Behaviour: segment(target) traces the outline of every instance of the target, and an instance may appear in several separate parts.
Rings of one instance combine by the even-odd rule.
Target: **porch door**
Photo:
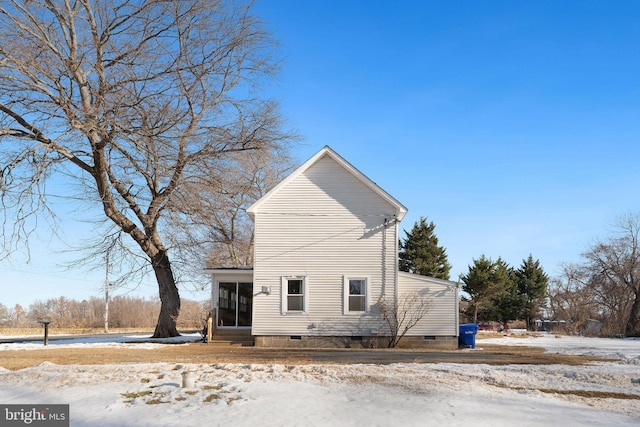
[[[252,318],[252,295],[253,287],[252,283],[226,282],[219,282],[218,321],[218,327],[250,327]]]

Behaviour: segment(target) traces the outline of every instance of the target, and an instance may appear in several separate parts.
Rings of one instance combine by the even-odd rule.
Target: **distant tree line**
[[[461,305],[465,308],[462,314],[475,323],[479,321],[498,321],[502,323],[517,320],[523,320],[529,324],[538,316],[545,305],[546,290],[549,279],[536,259],[530,255],[528,259],[524,260],[520,268],[514,269],[500,258],[494,262],[483,255],[470,265],[468,273],[460,278],[463,283],[462,290],[468,295],[463,298],[469,304]],[[435,232],[435,224],[421,217],[399,242],[399,270],[408,272],[448,280],[451,267],[447,258],[446,249],[440,245]]]
[[[44,317],[52,317],[51,328],[88,329],[100,329],[104,327],[105,300],[101,298],[95,297],[80,301],[62,296],[57,298],[50,298],[45,301],[37,300],[26,308],[18,304],[13,307],[8,307],[0,302],[0,328],[29,328],[38,327],[37,319]],[[160,300],[137,298],[126,296],[116,296],[109,300],[109,328],[136,328],[153,330],[160,309]],[[180,329],[202,329],[209,310],[209,302],[198,302],[187,300],[182,300],[182,308],[177,324]]]
[[[595,242],[582,254],[583,262],[563,265],[559,277],[550,278],[545,272],[539,261],[530,254],[517,269],[510,266],[500,257],[495,261],[482,255],[469,265],[467,273],[461,276],[463,296],[461,305],[461,317],[471,322],[492,321],[503,323],[523,320],[529,328],[534,328],[536,319],[545,320],[562,326],[570,333],[587,333],[595,322],[603,335],[640,336],[640,213],[625,215],[619,218],[608,236]],[[399,242],[399,269],[404,271],[448,280],[451,266],[448,262],[445,248],[438,243],[433,222],[428,223],[425,218],[420,218],[409,232],[405,231],[406,237]]]
[[[463,283],[462,289],[469,297],[464,297],[469,303],[465,314],[476,323],[480,320],[487,321],[497,321],[506,325],[509,321],[524,320],[528,328],[532,328],[534,319],[542,316],[542,311],[545,306],[546,292],[549,280],[538,260],[534,260],[532,255],[522,262],[521,266],[516,270],[500,258],[495,262],[483,255],[479,259],[475,259],[469,267],[469,272],[461,277]]]
[[[561,274],[552,280],[548,294],[549,311],[554,318],[568,321],[573,331],[578,332],[584,331],[588,323],[595,321],[601,322],[602,333],[607,335],[630,336],[640,336],[640,213],[630,213],[619,217],[607,237],[595,241],[582,255],[583,262],[563,265]]]

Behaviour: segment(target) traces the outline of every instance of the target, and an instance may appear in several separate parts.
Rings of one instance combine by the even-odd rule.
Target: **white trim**
[[[281,287],[280,291],[281,295],[281,315],[289,315],[308,314],[308,303],[309,299],[308,290],[308,281],[306,276],[290,275],[292,276],[281,276]],[[303,310],[301,311],[298,310],[292,311],[288,309],[288,280],[302,280],[302,290]]]
[[[357,315],[370,312],[370,296],[371,282],[369,277],[365,275],[343,275],[343,315]],[[349,311],[350,284],[350,280],[364,280],[365,284],[365,311]]]
[[[204,273],[212,275],[219,275],[223,274],[228,275],[242,275],[253,274],[253,267],[242,267],[240,268],[204,268],[203,271]]]
[[[456,292],[459,285],[459,282],[455,282],[453,281],[426,276],[400,271],[398,272],[399,277],[405,277],[409,279],[419,280],[426,283],[435,283],[446,286],[451,289],[455,288]]]

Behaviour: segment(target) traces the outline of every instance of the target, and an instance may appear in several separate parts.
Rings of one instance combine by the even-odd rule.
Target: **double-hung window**
[[[344,276],[344,287],[343,294],[344,292],[343,310],[345,314],[350,313],[362,313],[368,311],[369,301],[368,279],[365,277],[350,277]]]
[[[307,301],[306,288],[306,277],[282,277],[282,313],[302,313],[306,312]]]

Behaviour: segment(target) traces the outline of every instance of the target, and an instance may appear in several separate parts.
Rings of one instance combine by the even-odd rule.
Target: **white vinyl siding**
[[[407,332],[407,336],[456,336],[458,332],[458,291],[457,284],[454,282],[422,276],[404,272],[400,272],[398,279],[398,291],[400,297],[407,294],[416,292],[430,299],[432,302],[429,306],[429,310],[422,320],[414,327]]]
[[[262,204],[255,214],[255,249],[254,282],[257,286],[270,286],[279,293],[270,296],[260,295],[254,302],[253,335],[367,335],[371,328],[382,326],[380,318],[370,311],[357,316],[344,316],[344,273],[349,272],[366,273],[370,302],[374,303],[383,292],[394,295],[397,232],[396,224],[384,226],[385,219],[393,218],[396,212],[394,207],[330,158],[324,157]],[[295,316],[281,316],[283,292],[280,278],[293,274],[307,277],[307,309],[304,314]]]
[[[397,267],[398,223],[406,213],[406,208],[329,148],[325,147],[247,210],[254,222],[253,317],[252,334],[256,336],[363,336],[388,333],[388,329],[376,306],[383,296],[386,302],[416,292],[433,300],[429,312],[407,335],[420,336],[458,336],[458,300],[457,283],[398,272]],[[219,287],[214,277],[215,295]],[[351,290],[350,279],[354,281]]]

